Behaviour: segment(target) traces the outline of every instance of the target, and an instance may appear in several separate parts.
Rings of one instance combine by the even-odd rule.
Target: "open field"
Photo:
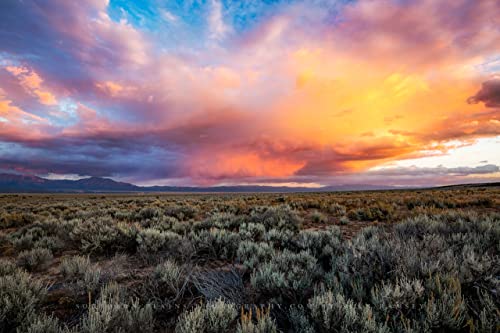
[[[0,332],[209,332],[308,332],[499,332],[500,325],[500,188],[471,187],[440,190],[284,194],[156,194],[139,195],[111,194],[54,195],[38,194],[0,195]]]

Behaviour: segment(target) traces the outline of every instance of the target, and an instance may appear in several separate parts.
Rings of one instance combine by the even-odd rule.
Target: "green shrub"
[[[40,270],[45,269],[49,265],[53,258],[52,252],[50,250],[43,248],[36,248],[31,250],[23,251],[18,255],[17,260],[17,264],[22,267],[30,271]]]
[[[497,302],[486,292],[481,292],[479,297],[480,303],[478,307],[479,311],[477,317],[473,319],[470,319],[466,322],[470,332],[482,332],[489,333],[498,332],[500,329],[500,321],[499,319],[500,309]]]

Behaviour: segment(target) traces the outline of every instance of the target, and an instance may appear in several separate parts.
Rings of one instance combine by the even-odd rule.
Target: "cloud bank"
[[[442,167],[427,169],[399,169],[381,173],[376,168],[400,160],[447,153],[451,143],[472,144],[479,138],[500,136],[500,88],[498,76],[500,51],[500,3],[494,0],[424,1],[364,0],[343,2],[317,1],[313,3],[300,1],[277,2],[253,1],[243,4],[216,0],[167,5],[153,1],[142,4],[148,8],[118,7],[113,1],[101,0],[64,1],[60,0],[23,2],[7,0],[0,3],[0,170],[41,175],[51,174],[112,177],[138,183],[155,181],[164,184],[203,185],[278,182],[313,182],[324,184],[370,179],[374,176],[405,176],[401,183],[416,183],[424,174],[437,183],[488,176],[498,177],[498,169],[491,165],[461,169]]]

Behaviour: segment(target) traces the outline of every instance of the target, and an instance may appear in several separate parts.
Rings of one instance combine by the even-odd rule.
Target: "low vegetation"
[[[500,332],[500,191],[496,188],[473,187],[439,190],[290,194],[146,195],[0,195],[0,332],[64,333],[147,332],[208,333],[225,332],[254,333],[292,332],[302,333],[351,332]]]

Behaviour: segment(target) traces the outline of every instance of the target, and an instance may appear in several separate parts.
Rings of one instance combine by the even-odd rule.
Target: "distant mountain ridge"
[[[399,187],[376,185],[347,185],[327,186],[319,188],[297,187],[245,185],[205,187],[150,186],[139,186],[123,182],[118,182],[108,178],[94,177],[86,178],[78,180],[55,180],[47,179],[35,176],[8,174],[0,174],[0,193],[84,193],[129,192],[161,192],[184,193],[192,192],[197,193],[213,192],[214,193],[260,192],[264,193],[279,192],[320,192],[343,191],[376,190],[383,190],[400,189]],[[487,184],[477,184],[477,186],[500,186],[500,183],[489,183]],[[473,184],[467,185],[454,185],[457,186],[476,186]]]
[[[0,174],[0,192],[5,193],[27,192],[32,193],[42,193],[59,192],[63,193],[94,192],[305,192],[329,191],[356,190],[394,189],[394,187],[386,186],[364,185],[344,185],[323,187],[319,188],[251,185],[231,186],[199,187],[157,186],[139,186],[123,182],[118,182],[108,178],[93,177],[76,180],[54,180],[34,176],[7,174]]]

